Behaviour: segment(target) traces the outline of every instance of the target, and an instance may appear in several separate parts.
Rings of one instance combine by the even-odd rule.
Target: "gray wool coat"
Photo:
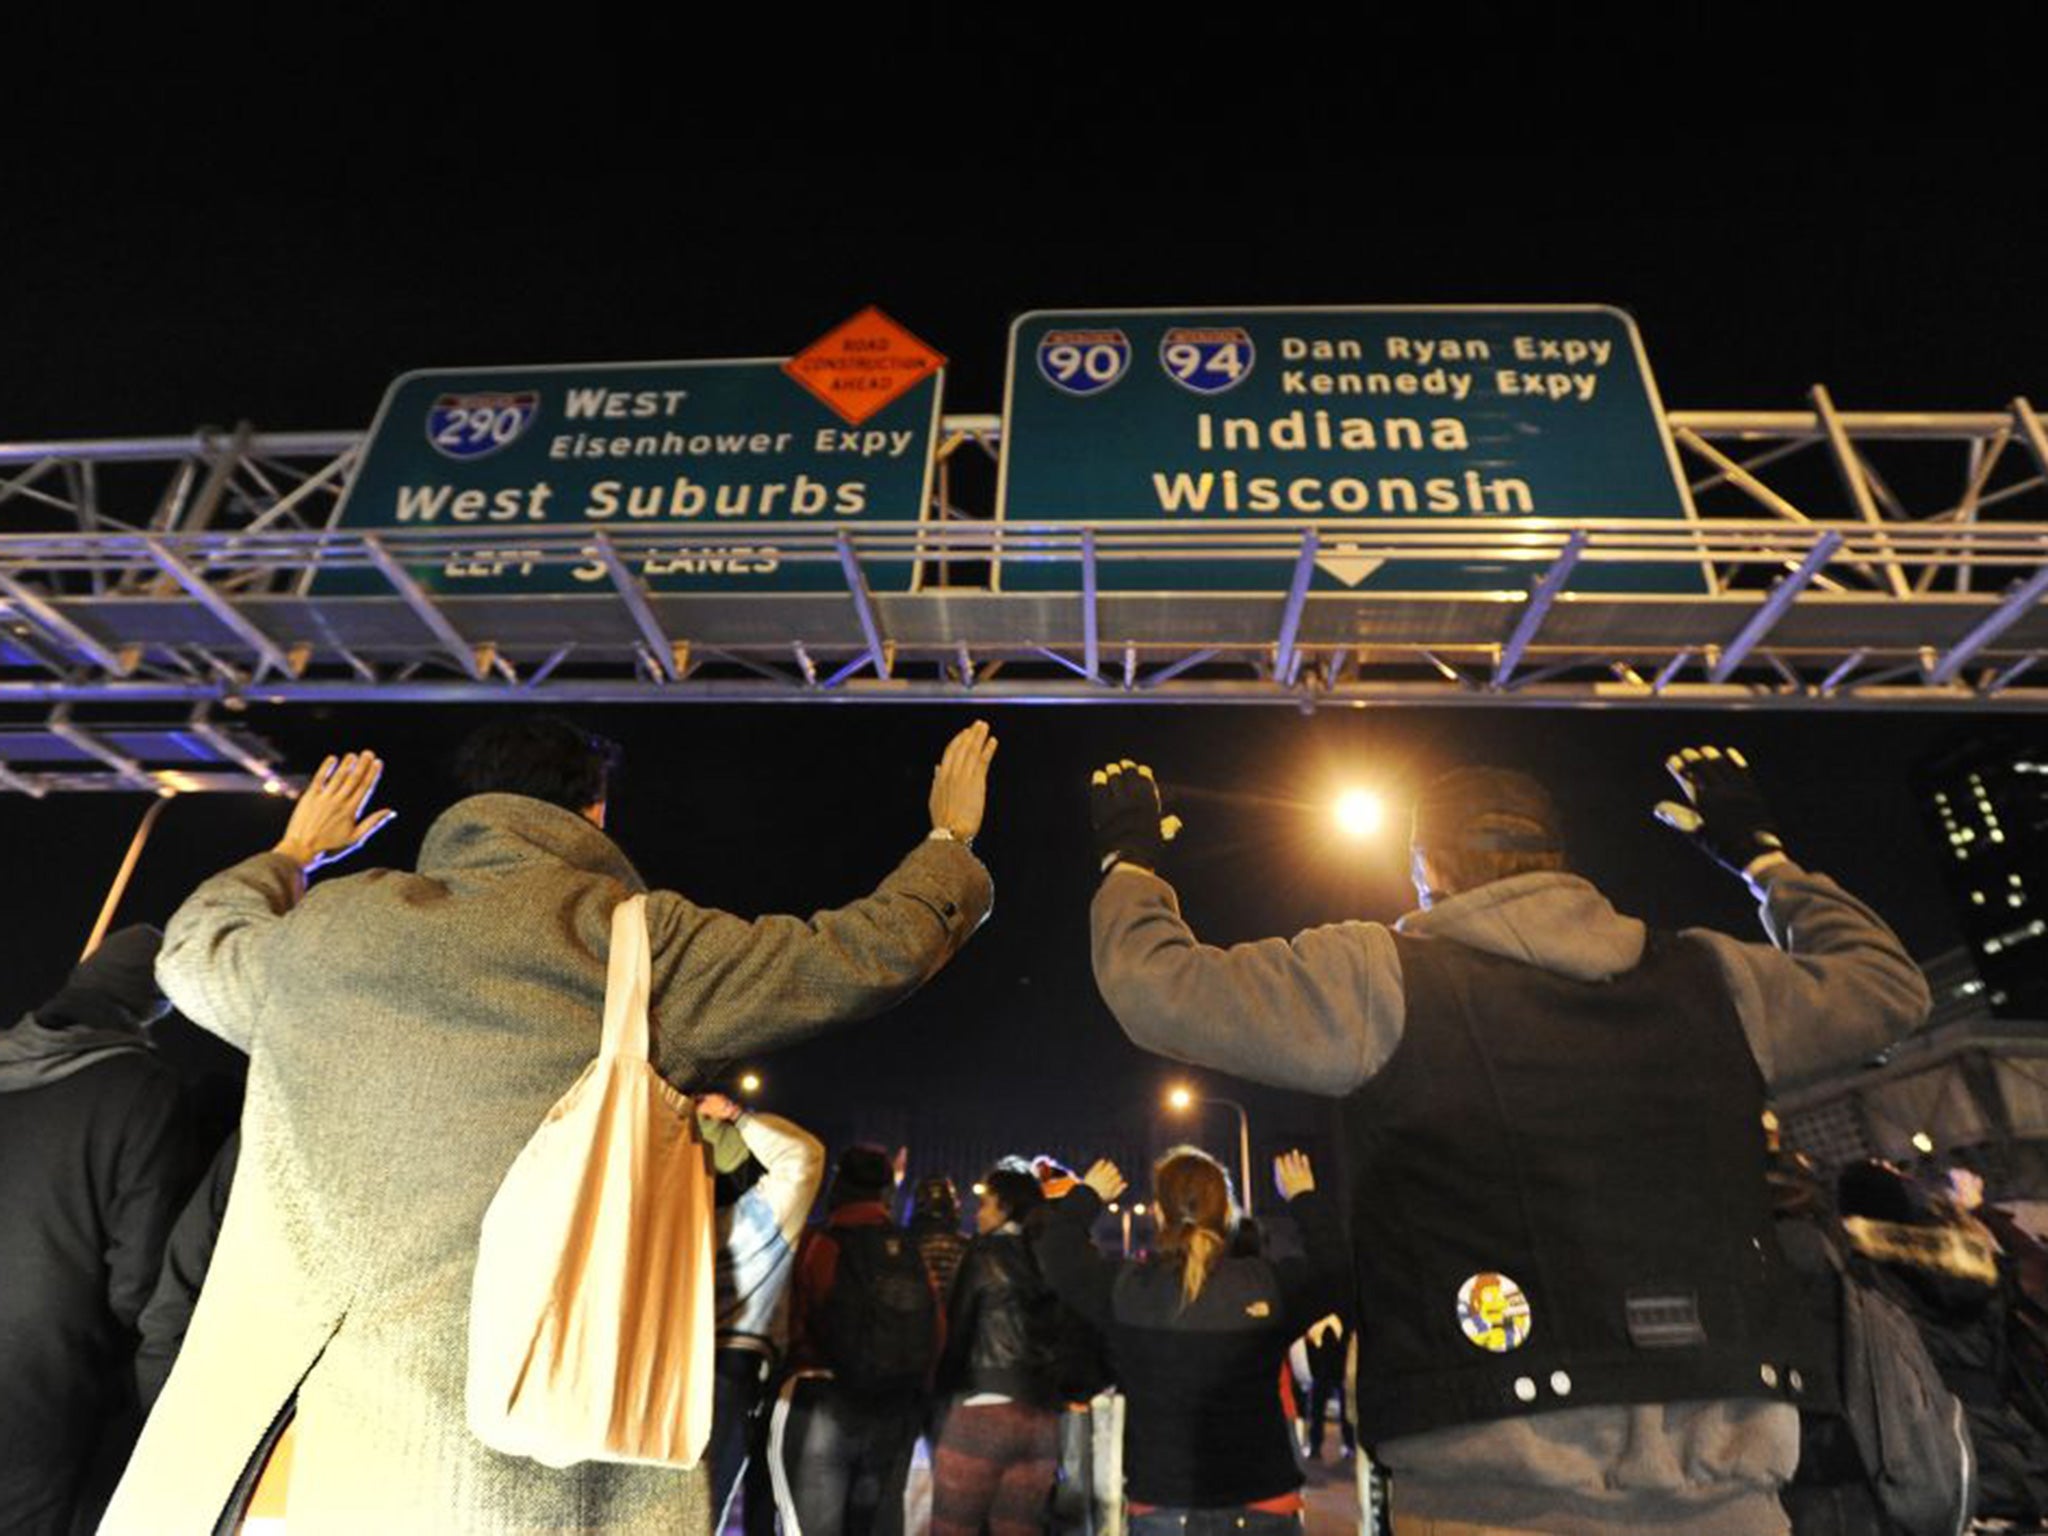
[[[487,1450],[465,1427],[466,1325],[478,1225],[503,1175],[540,1120],[596,1052],[613,906],[644,885],[616,844],[578,815],[522,796],[482,795],[455,804],[428,831],[416,871],[372,870],[305,889],[296,865],[276,853],[254,856],[205,882],[171,919],[159,979],[182,1012],[250,1054],[242,1157],[211,1271],[184,1347],[102,1529],[158,1535],[212,1530],[255,1448],[296,1389],[299,1415],[288,1513],[294,1536],[315,1532],[675,1532],[706,1536],[711,1520],[703,1472],[590,1464],[559,1471]],[[937,972],[987,916],[989,875],[962,844],[922,842],[868,897],[812,917],[743,920],[659,891],[648,899],[657,1064],[669,1079],[687,1085],[703,1064],[768,1050],[885,1009]]]

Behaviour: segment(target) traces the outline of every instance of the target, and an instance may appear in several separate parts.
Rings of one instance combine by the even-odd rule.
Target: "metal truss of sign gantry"
[[[2048,614],[2048,434],[2027,401],[1980,413],[1843,412],[1817,387],[1803,410],[1669,413],[1700,516],[1690,524],[1493,517],[994,524],[986,507],[1000,428],[995,417],[948,417],[934,503],[923,526],[776,527],[779,558],[832,571],[832,592],[687,595],[650,591],[636,572],[651,552],[672,556],[730,541],[720,530],[615,524],[503,535],[475,527],[357,531],[328,527],[362,440],[352,433],[212,433],[177,439],[0,445],[0,707],[134,709],[246,702],[931,701],[1612,707],[2048,710]],[[411,572],[487,551],[497,539],[531,560],[582,568],[589,590],[565,596],[432,594]],[[1314,574],[1484,558],[1527,572],[1505,591],[1414,593],[1318,589]],[[1266,594],[1135,591],[1148,564],[1274,560],[1293,575]],[[1573,573],[1609,563],[1706,569],[1706,591],[1691,596],[1601,595],[1572,590]],[[1048,560],[1076,570],[1075,592],[996,591],[990,572]],[[315,571],[372,571],[383,595],[326,598],[309,592]],[[923,563],[918,592],[870,592],[868,569],[913,558]]]

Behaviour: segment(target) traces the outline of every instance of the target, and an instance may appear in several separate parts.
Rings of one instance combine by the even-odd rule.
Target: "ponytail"
[[[1189,1223],[1185,1245],[1182,1250],[1181,1301],[1183,1310],[1197,1300],[1217,1260],[1222,1257],[1227,1247],[1226,1239],[1220,1234],[1206,1227]]]

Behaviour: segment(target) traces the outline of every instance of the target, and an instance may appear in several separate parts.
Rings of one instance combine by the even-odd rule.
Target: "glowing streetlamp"
[[[1352,788],[1344,791],[1335,803],[1334,814],[1338,828],[1346,837],[1361,839],[1377,834],[1384,822],[1384,805],[1379,795],[1360,788]]]
[[[1122,1251],[1126,1258],[1131,1254],[1132,1228],[1133,1217],[1143,1217],[1146,1213],[1147,1207],[1143,1202],[1120,1209],[1117,1203],[1112,1203],[1109,1208],[1112,1213],[1120,1215]]]
[[[1248,1116],[1244,1107],[1235,1100],[1218,1096],[1199,1094],[1185,1084],[1177,1084],[1170,1089],[1166,1097],[1167,1106],[1175,1112],[1186,1113],[1200,1104],[1218,1104],[1232,1109],[1237,1114],[1240,1146],[1240,1195],[1245,1216],[1251,1215],[1253,1206]]]
[[[759,1074],[753,1071],[746,1071],[739,1077],[737,1086],[742,1095],[751,1097],[759,1092],[762,1086],[762,1079]]]

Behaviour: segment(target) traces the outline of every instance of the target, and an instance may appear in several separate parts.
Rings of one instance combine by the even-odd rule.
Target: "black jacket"
[[[1180,1270],[1168,1262],[1114,1263],[1097,1251],[1088,1233],[1103,1205],[1085,1186],[1059,1201],[1038,1245],[1045,1274],[1061,1298],[1108,1333],[1118,1379],[1128,1399],[1123,1448],[1130,1499],[1169,1508],[1219,1508],[1290,1494],[1303,1483],[1279,1397],[1279,1374],[1291,1342],[1319,1318],[1341,1306],[1348,1287],[1348,1252],[1337,1213],[1326,1197],[1312,1190],[1288,1204],[1301,1230],[1307,1257],[1219,1259],[1194,1304],[1182,1306]]]
[[[949,1299],[946,1354],[938,1377],[942,1391],[961,1394],[998,1393],[1034,1406],[1053,1407],[1059,1399],[1051,1377],[1053,1297],[1023,1235],[1001,1230],[972,1241],[956,1275]]]
[[[191,1182],[193,1158],[178,1111],[178,1089],[172,1070],[151,1052],[135,1049],[113,1053],[53,1082],[0,1092],[0,1529],[12,1533],[67,1529],[74,1499],[105,1498],[80,1486],[107,1441],[132,1436],[139,1425],[130,1370],[135,1323],[157,1277],[166,1233]]]

